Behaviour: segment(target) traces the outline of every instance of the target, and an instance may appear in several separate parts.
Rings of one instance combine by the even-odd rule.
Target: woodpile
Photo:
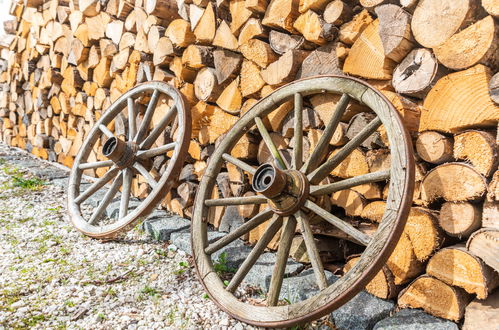
[[[368,292],[383,298],[398,298],[399,305],[424,309],[431,314],[457,321],[465,316],[474,319],[481,308],[464,309],[473,298],[486,299],[498,287],[499,221],[498,121],[499,117],[499,7],[495,1],[463,0],[376,1],[372,0],[216,0],[106,0],[58,0],[13,2],[10,12],[16,18],[3,24],[8,34],[0,39],[0,142],[25,149],[39,157],[71,167],[75,156],[92,126],[112,102],[136,84],[150,80],[166,81],[182,91],[192,112],[193,128],[188,161],[181,173],[179,183],[162,202],[163,207],[190,218],[197,186],[218,141],[251,106],[280,86],[296,79],[322,74],[348,74],[365,80],[381,91],[395,105],[412,136],[416,154],[416,179],[413,205],[403,234],[387,264],[367,287]],[[354,226],[367,233],[375,231],[385,210],[388,184],[368,184],[337,192],[321,203],[344,215]],[[380,128],[330,174],[335,178],[347,178],[390,168],[386,137]],[[328,269],[347,270],[354,265],[362,248],[317,218],[312,228],[320,247],[319,251]],[[331,116],[331,110],[341,101],[339,96],[324,94],[313,96],[302,115],[306,137],[304,155],[310,155]],[[287,156],[292,145],[293,120],[287,115],[294,105],[287,101],[263,121],[278,149]],[[331,151],[342,146],[373,118],[360,103],[350,102],[330,143]],[[227,172],[218,178],[212,198],[248,195],[249,177],[235,167],[227,166]],[[257,206],[212,207],[209,216],[210,224],[228,232],[233,224],[251,218],[260,210]],[[231,156],[256,164],[268,161],[272,154],[256,134],[249,132],[232,151]],[[291,256],[304,263],[308,260],[301,240],[295,238]],[[147,195],[146,182],[134,182],[131,193],[142,198]],[[263,223],[245,238],[251,243],[258,241],[267,225]],[[278,243],[278,234],[267,246],[274,250]],[[87,175],[102,176],[101,170],[90,170]],[[117,121],[112,129],[117,132],[120,125]]]

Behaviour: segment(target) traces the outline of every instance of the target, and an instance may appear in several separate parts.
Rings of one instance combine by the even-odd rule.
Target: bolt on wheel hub
[[[268,203],[275,213],[284,216],[291,215],[300,209],[304,204],[309,194],[309,183],[305,175],[299,171],[295,170],[281,170],[271,164],[262,164],[256,171],[252,181],[252,187],[256,192],[260,193],[269,199]]]

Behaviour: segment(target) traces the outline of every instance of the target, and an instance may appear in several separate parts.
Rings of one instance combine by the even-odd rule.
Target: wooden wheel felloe
[[[232,127],[214,151],[200,184],[194,207],[192,227],[192,248],[198,275],[209,295],[221,308],[239,320],[258,326],[271,327],[287,327],[321,317],[342,305],[359,292],[379,271],[393,250],[401,234],[407,218],[412,199],[414,176],[414,163],[411,142],[396,111],[383,95],[359,80],[340,76],[322,76],[295,81],[280,88],[258,102]],[[370,235],[355,227],[348,219],[335,215],[328,203],[323,203],[321,198],[342,190],[373,182],[388,181],[389,188],[387,206],[377,230]],[[344,233],[349,239],[365,247],[357,263],[347,272],[333,283],[328,280],[313,235],[311,220],[322,219]],[[280,294],[292,239],[296,232],[303,236],[318,290],[308,299],[296,302],[284,302]],[[376,132],[385,129],[387,141],[391,155],[390,168],[343,179],[331,175],[332,171],[343,164],[346,158]],[[280,238],[273,270],[267,290],[261,299],[240,300],[238,289],[242,288],[244,279],[279,230]],[[335,109],[331,109],[330,120],[324,123],[321,136],[305,158],[304,141],[309,132],[305,130],[303,117],[311,97],[319,94],[337,94],[341,97]],[[268,224],[263,234],[233,275],[218,274],[214,267],[213,255],[235,240],[242,238],[255,228],[264,223]],[[227,207],[233,205],[257,205],[261,212],[213,242],[208,240],[208,215],[211,207]],[[330,146],[330,141],[351,102],[362,103],[374,118],[369,122],[342,147],[334,149]],[[243,171],[251,180],[252,193],[239,197],[216,199],[211,198],[217,176],[226,169],[226,163],[231,163]],[[269,131],[269,122],[278,117],[276,111],[282,111],[284,102],[294,102],[294,109],[288,114],[294,116],[292,137],[294,141],[287,150],[287,155],[276,147]],[[271,161],[259,165],[254,159],[237,159],[230,154],[244,134],[259,135],[271,154]]]
[[[190,114],[179,91],[166,83],[153,81],[138,85],[124,94],[111,105],[90,131],[75,159],[71,172],[68,194],[68,208],[71,220],[75,227],[86,235],[96,238],[112,238],[134,226],[138,221],[148,215],[167,193],[177,178],[187,153],[191,131],[191,121]],[[143,192],[146,197],[139,202],[130,203],[135,184],[146,188]],[[82,176],[88,172],[99,177],[83,190]],[[91,204],[92,196],[97,199],[97,203]],[[110,205],[115,205],[114,213],[112,207],[110,213]]]

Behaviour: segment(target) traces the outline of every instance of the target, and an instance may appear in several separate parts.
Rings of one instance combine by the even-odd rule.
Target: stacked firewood
[[[332,0],[125,0],[25,0],[10,7],[15,20],[4,23],[9,35],[0,40],[0,141],[28,150],[35,155],[70,167],[87,133],[109,105],[133,86],[149,80],[165,81],[180,89],[191,108],[193,127],[188,161],[181,173],[179,183],[163,201],[162,206],[190,218],[197,186],[217,142],[246,111],[260,99],[284,84],[297,79],[324,74],[348,74],[365,80],[382,92],[396,106],[412,136],[417,156],[414,201],[404,233],[385,267],[366,288],[370,293],[383,298],[398,298],[401,306],[420,307],[435,315],[457,321],[461,319],[471,298],[485,299],[499,285],[499,187],[497,126],[499,118],[499,2],[492,0]],[[330,202],[366,232],[376,227],[384,211],[388,185],[370,184],[335,193]],[[319,223],[313,226],[322,252],[329,263],[328,269],[349,268],[355,264],[359,248],[332,228],[326,228]],[[375,149],[364,143],[331,175],[345,178],[389,168],[390,158],[387,147]],[[312,98],[303,116],[308,147],[313,149],[339,98],[331,95],[321,95]],[[361,104],[352,103],[347,110],[348,115],[331,140],[331,148],[339,148],[372,119]],[[276,116],[267,118],[265,123],[277,148],[284,151],[292,144],[291,103],[284,103]],[[247,174],[228,164],[226,173],[218,178],[213,197],[250,195]],[[269,151],[259,138],[246,135],[231,154],[256,165],[269,159]],[[259,209],[255,206],[212,208],[209,221],[220,230],[230,230],[227,219],[252,217]],[[303,241],[297,235],[290,254],[299,261],[308,262]],[[147,182],[135,182],[132,192],[140,198],[148,193]],[[246,239],[256,242],[264,231],[259,226]],[[382,130],[371,139],[385,139]],[[274,238],[268,248],[275,248],[278,240]],[[103,173],[98,170],[87,174],[99,176]],[[342,254],[330,255],[336,248]]]

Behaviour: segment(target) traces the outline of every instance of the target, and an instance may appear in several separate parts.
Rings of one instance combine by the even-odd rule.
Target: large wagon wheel
[[[86,235],[96,238],[112,238],[134,226],[138,221],[148,215],[167,193],[177,178],[186,157],[191,133],[191,121],[190,114],[179,91],[165,83],[153,81],[141,84],[128,91],[116,100],[104,113],[89,133],[76,157],[71,171],[68,195],[68,208],[71,220],[75,227]],[[143,201],[131,203],[132,183],[139,179],[148,184],[148,195]],[[101,170],[99,178],[82,191],[82,176],[86,170]],[[97,205],[86,204],[93,197],[99,196]],[[116,204],[115,212],[105,212],[110,205]],[[89,215],[82,211],[85,207],[91,210]],[[89,160],[91,153],[93,159]]]
[[[213,154],[200,184],[195,203],[192,227],[192,244],[196,267],[199,277],[208,293],[218,306],[237,319],[254,325],[268,327],[287,327],[321,317],[342,305],[358,293],[379,271],[395,247],[405,224],[412,199],[414,172],[414,164],[411,143],[396,111],[384,96],[368,85],[356,79],[336,76],[323,76],[296,81],[280,88],[258,102],[230,129]],[[366,183],[375,182],[389,180],[389,191],[386,210],[381,223],[373,236],[367,235],[321,206],[320,196]],[[317,215],[365,246],[365,250],[353,268],[333,283],[328,283],[312,234],[309,220]],[[323,184],[323,180],[356,148],[382,125],[386,128],[391,154],[390,170],[376,172]],[[295,303],[278,301],[292,239],[297,227],[303,236],[318,286],[316,294],[309,298]],[[306,97],[321,93],[341,94],[341,98],[329,122],[325,124],[324,132],[317,145],[305,162],[302,157],[303,147],[302,107]],[[240,294],[236,291],[261,254],[279,229],[282,229],[273,272],[264,301],[256,304],[238,299]],[[209,207],[260,204],[267,203],[267,207],[251,219],[215,241],[207,241],[207,219]],[[225,274],[219,275],[213,266],[212,255],[270,218],[267,229],[228,282]],[[347,106],[354,99],[370,108],[377,116],[343,147],[329,158],[328,143],[336,129]],[[294,100],[294,147],[289,165],[275,146],[263,121],[284,102]],[[216,176],[224,168],[225,162],[232,163],[252,178],[252,187],[257,196],[210,199]],[[274,158],[273,162],[256,167],[247,162],[231,156],[231,150],[248,131],[254,130],[255,126]]]

